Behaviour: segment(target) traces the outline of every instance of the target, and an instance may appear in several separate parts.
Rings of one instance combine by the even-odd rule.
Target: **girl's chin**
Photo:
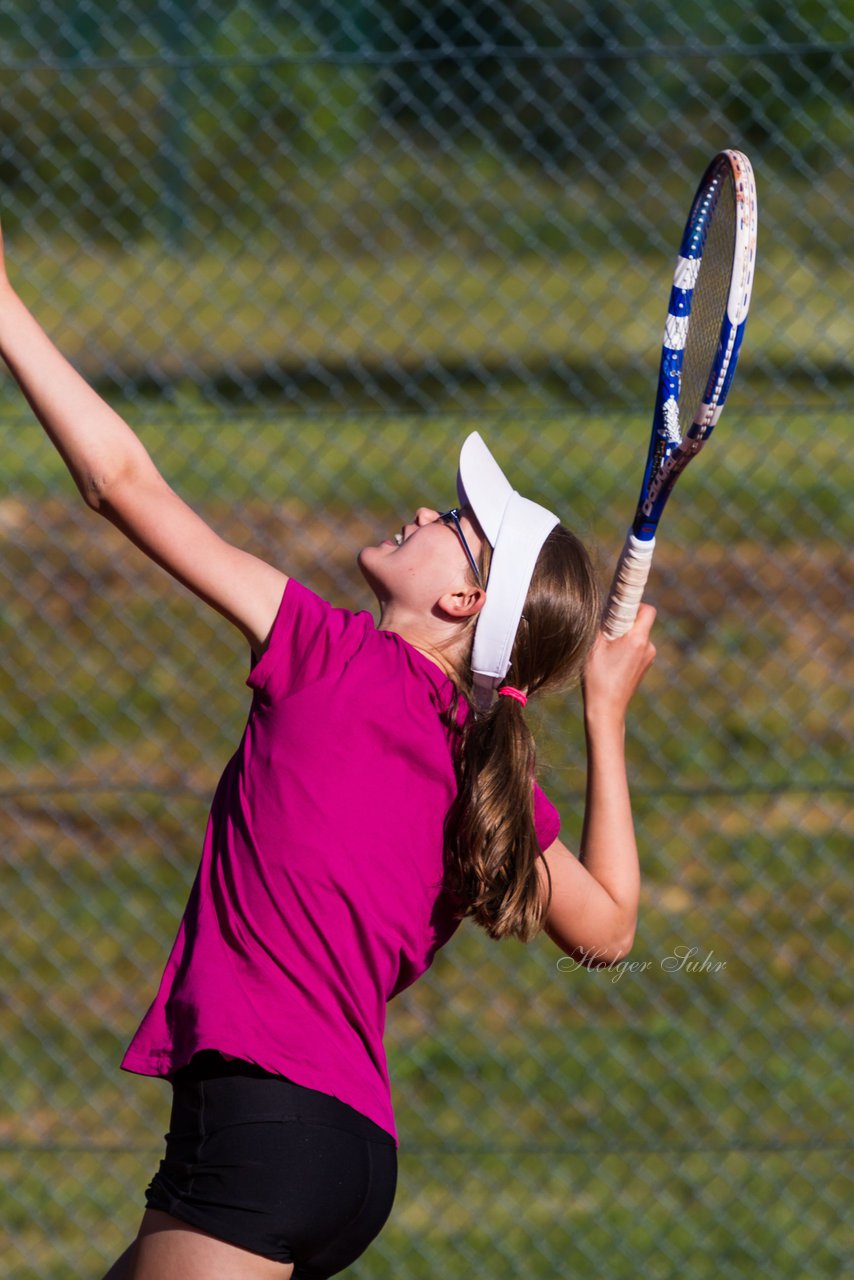
[[[357,563],[362,567],[373,562],[378,562],[382,559],[385,559],[389,550],[395,551],[398,545],[391,540],[387,539],[378,544],[363,547],[358,553],[357,558]]]
[[[359,552],[356,558],[357,564],[363,579],[377,601],[381,609],[389,597],[388,587],[384,582],[382,576],[372,570],[370,553],[380,549],[375,547],[368,547]],[[378,561],[383,557],[377,557]]]
[[[375,576],[372,572],[372,563],[375,563],[380,557],[376,555],[380,548],[372,546],[368,546],[361,549],[358,553],[356,559],[357,564],[363,576],[367,581],[369,585],[373,588],[376,582]]]

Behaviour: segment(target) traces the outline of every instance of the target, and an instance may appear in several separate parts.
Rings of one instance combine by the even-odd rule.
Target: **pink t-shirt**
[[[456,790],[449,731],[440,718],[454,688],[441,669],[395,633],[377,630],[371,613],[334,608],[299,582],[289,579],[264,655],[254,665],[246,682],[255,692],[242,740],[218,784],[207,826],[200,867],[155,1000],[126,1052],[121,1067],[139,1074],[169,1076],[201,1049],[217,1049],[340,1099],[397,1138],[383,1039],[386,1003],[427,971],[437,951],[458,928],[449,891],[443,888],[443,821]],[[537,839],[544,850],[556,839],[560,824],[557,811],[536,787]]]

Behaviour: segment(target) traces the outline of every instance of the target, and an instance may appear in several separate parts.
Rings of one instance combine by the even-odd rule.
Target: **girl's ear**
[[[472,585],[458,591],[445,593],[437,602],[437,606],[447,616],[455,620],[461,620],[479,614],[486,601],[486,592],[480,587]]]

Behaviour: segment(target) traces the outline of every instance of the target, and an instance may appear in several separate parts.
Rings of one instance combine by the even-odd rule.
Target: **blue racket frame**
[[[651,567],[660,515],[679,475],[708,439],[725,404],[737,363],[749,305],[756,256],[757,206],[752,166],[744,153],[728,149],[715,156],[700,181],[682,238],[669,301],[650,444],[637,509],[620,555],[603,615],[603,630],[612,640],[628,632],[636,618]],[[708,233],[723,184],[731,174],[737,210],[730,284],[716,350],[701,401],[686,432],[682,431],[679,412],[685,343],[689,333],[692,303]]]
[[[709,438],[726,400],[736,368],[745,329],[752,282],[756,240],[755,191],[751,166],[741,152],[727,150],[714,157],[699,183],[684,231],[669,301],[650,443],[632,534],[641,542],[653,541],[664,506],[681,471]],[[703,403],[683,436],[679,419],[680,386],[685,342],[695,286],[708,233],[724,181],[731,172],[734,180],[737,214],[735,265],[730,293],[713,364],[703,397]]]

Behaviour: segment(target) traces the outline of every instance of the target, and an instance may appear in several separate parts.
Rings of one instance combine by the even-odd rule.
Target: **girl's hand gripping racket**
[[[603,630],[612,639],[627,632],[635,620],[650,569],[659,519],[677,478],[711,434],[723,408],[734,375],[748,312],[754,271],[757,230],[757,204],[753,170],[747,157],[739,151],[725,150],[714,157],[699,184],[684,231],[674,277],[664,335],[657,394],[647,462],[635,517],[619,560],[603,618]]]

